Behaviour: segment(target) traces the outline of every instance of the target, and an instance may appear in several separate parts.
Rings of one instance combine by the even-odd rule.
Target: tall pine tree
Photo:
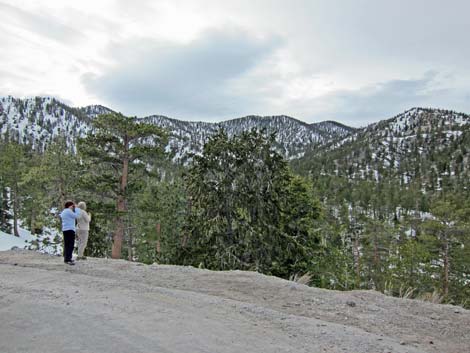
[[[113,237],[112,258],[120,258],[125,229],[125,221],[128,208],[128,188],[133,168],[140,166],[145,169],[164,153],[167,137],[164,131],[156,126],[140,121],[135,117],[127,117],[119,113],[99,115],[93,122],[94,131],[85,138],[79,141],[79,151],[89,164],[91,177],[96,180],[96,185],[107,188],[113,197],[116,205],[115,226]],[[93,168],[98,164],[100,168]]]

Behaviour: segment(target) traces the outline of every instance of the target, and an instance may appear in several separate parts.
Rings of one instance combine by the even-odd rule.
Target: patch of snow
[[[27,249],[30,244],[30,242],[32,239],[31,235],[29,233],[29,236],[20,233],[19,237],[0,231],[0,251],[5,251],[13,249],[11,248]]]
[[[19,237],[0,231],[0,251],[6,251],[14,248],[36,250],[43,253],[54,254],[54,255],[62,253],[62,236],[58,231],[51,229],[47,229],[44,231],[45,235],[35,236],[28,231],[19,227]]]

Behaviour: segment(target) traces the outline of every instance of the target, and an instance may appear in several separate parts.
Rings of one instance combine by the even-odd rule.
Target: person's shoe
[[[75,259],[77,260],[84,260],[88,259],[84,256],[80,256]]]
[[[75,265],[75,261],[73,260],[68,261],[64,262],[69,265]]]

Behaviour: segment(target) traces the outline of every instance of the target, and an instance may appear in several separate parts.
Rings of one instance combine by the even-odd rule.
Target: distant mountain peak
[[[190,153],[198,153],[211,135],[221,128],[225,129],[229,135],[235,135],[251,129],[264,130],[268,133],[276,133],[276,144],[275,148],[287,158],[296,158],[302,156],[307,148],[323,144],[332,139],[342,137],[349,133],[351,129],[332,129],[333,124],[325,125],[309,124],[285,115],[271,116],[258,116],[252,115],[240,118],[215,123],[205,122],[183,121],[160,115],[152,115],[140,119],[149,123],[155,124],[169,131],[169,142],[167,149],[175,161],[184,161]],[[35,97],[20,99],[10,96],[0,98],[0,135],[32,146],[40,151],[58,135],[64,135],[70,146],[74,146],[77,138],[84,136],[93,130],[91,122],[97,115],[115,112],[111,109],[101,105],[91,105],[79,108],[71,107],[52,97]]]
[[[320,168],[322,173],[345,177],[351,179],[367,179],[378,181],[384,177],[396,178],[397,182],[406,185],[415,180],[421,183],[422,189],[439,190],[443,182],[450,183],[452,179],[458,179],[470,175],[470,151],[468,147],[470,139],[470,115],[449,110],[441,109],[415,107],[388,119],[372,124],[328,145],[323,146],[316,151],[309,152],[298,164],[314,173]]]
[[[287,158],[297,158],[303,155],[308,148],[325,143],[329,140],[345,136],[351,131],[347,129],[339,129],[335,131],[319,126],[311,125],[286,115],[270,116],[264,116],[250,115],[235,119],[219,122],[205,122],[183,121],[174,119],[159,115],[154,115],[142,118],[145,121],[153,123],[170,131],[170,141],[167,150],[171,151],[176,157],[176,159],[184,159],[180,152],[187,149],[187,145],[192,146],[192,150],[196,152],[200,151],[206,140],[219,129],[223,128],[230,136],[239,134],[243,131],[248,131],[252,129],[260,130],[264,130],[268,133],[276,133],[276,148]]]
[[[468,124],[469,120],[469,115],[464,113],[459,113],[452,110],[431,108],[414,107],[389,119],[385,120],[369,125],[366,129],[366,131],[380,130],[387,131],[387,130],[399,132],[415,133],[419,130],[421,131],[434,129],[444,125],[449,127],[454,126],[460,126]]]
[[[111,110],[111,109],[101,105],[90,105],[83,107],[79,108],[80,110],[81,111],[90,117],[93,118],[99,115],[104,114],[114,113],[116,111]]]

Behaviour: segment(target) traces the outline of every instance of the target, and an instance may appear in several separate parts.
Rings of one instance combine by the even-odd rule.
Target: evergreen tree
[[[194,156],[194,161],[186,176],[191,206],[187,230],[189,236],[183,254],[183,262],[215,269],[250,269],[282,276],[306,270],[312,258],[316,237],[312,228],[311,220],[319,217],[319,205],[312,200],[312,196],[307,186],[299,179],[294,178],[282,157],[272,149],[274,136],[266,137],[261,133],[253,131],[229,138],[222,129],[205,144],[202,156]]]
[[[28,193],[29,197],[25,205],[27,209],[26,216],[29,220],[32,232],[36,227],[40,228],[45,225],[60,229],[60,221],[57,215],[62,209],[66,200],[74,198],[80,181],[81,169],[77,156],[72,153],[67,145],[65,136],[60,135],[49,144],[43,154],[36,154],[32,156],[28,168],[24,173],[22,177],[22,188]],[[55,217],[51,217],[51,210],[53,210]]]
[[[98,164],[102,167],[95,171],[90,171],[91,178],[111,193],[116,205],[115,226],[113,237],[112,258],[120,258],[125,229],[125,220],[128,209],[129,181],[132,176],[132,170],[139,166],[145,168],[163,153],[163,149],[166,144],[166,134],[159,128],[154,125],[141,122],[136,117],[127,117],[119,113],[113,113],[99,116],[93,120],[94,132],[79,142],[79,150],[86,159],[93,164],[88,164],[89,168]]]
[[[15,142],[10,142],[1,146],[0,155],[0,178],[5,187],[7,187],[9,191],[9,198],[12,206],[11,206],[13,222],[13,234],[19,238],[19,224],[21,203],[23,194],[20,186],[22,174],[24,173],[27,161],[26,147]],[[8,198],[8,193],[4,192],[3,197]],[[5,199],[3,203],[7,202]]]
[[[468,235],[470,229],[468,221],[468,217],[470,214],[470,203],[461,201],[459,197],[452,197],[445,200],[439,200],[435,202],[431,208],[431,212],[435,218],[425,222],[424,227],[424,231],[433,238],[435,259],[439,266],[440,271],[437,275],[440,280],[441,293],[446,299],[450,300],[455,294],[450,292],[454,281],[461,282],[465,282],[466,273],[460,273],[454,270],[454,263],[459,262],[461,267],[468,269],[469,261],[460,258],[463,249],[470,246]]]
[[[135,256],[137,260],[147,263],[151,263],[156,262],[169,264],[178,262],[179,251],[184,241],[183,232],[183,228],[186,220],[187,210],[187,200],[186,193],[182,179],[178,177],[172,180],[157,181],[153,178],[149,178],[144,189],[137,195],[133,199],[131,203],[136,212],[134,224],[139,231],[136,235],[135,244]]]

